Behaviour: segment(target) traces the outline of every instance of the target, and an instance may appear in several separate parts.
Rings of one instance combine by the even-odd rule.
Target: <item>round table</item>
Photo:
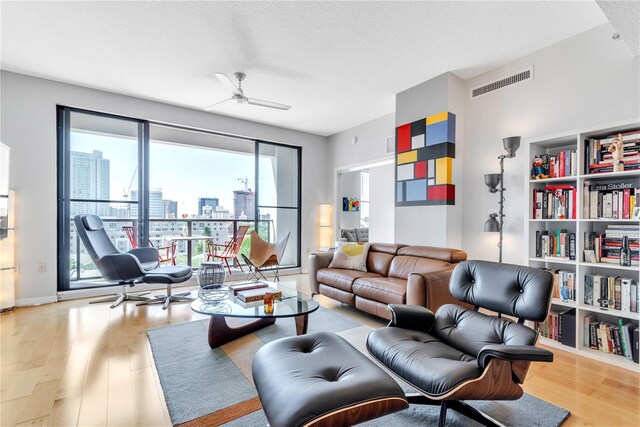
[[[297,335],[303,335],[307,333],[309,314],[319,309],[319,303],[307,295],[296,292],[283,291],[283,297],[274,301],[273,313],[265,313],[265,306],[263,301],[245,303],[230,294],[226,299],[216,303],[208,303],[199,298],[192,302],[191,309],[195,312],[211,316],[208,331],[208,341],[211,348],[216,348],[238,338],[275,323],[277,318],[294,317]],[[241,318],[253,318],[257,320],[236,327],[230,327],[225,320],[230,317]],[[275,284],[269,283],[270,287],[277,288]]]

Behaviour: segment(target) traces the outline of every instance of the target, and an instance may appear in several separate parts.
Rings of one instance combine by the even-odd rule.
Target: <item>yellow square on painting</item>
[[[427,117],[426,120],[426,124],[429,125],[443,121],[447,121],[449,113],[446,111]]]
[[[416,150],[403,153],[398,154],[397,159],[397,164],[403,164],[417,161],[417,151]]]
[[[434,159],[436,160],[436,184],[452,184],[452,158],[448,157]]]

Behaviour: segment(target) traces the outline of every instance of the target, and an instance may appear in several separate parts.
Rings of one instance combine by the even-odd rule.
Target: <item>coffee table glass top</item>
[[[216,303],[209,303],[199,298],[192,302],[191,307],[193,311],[206,315],[217,316],[247,318],[279,318],[299,316],[310,313],[317,310],[319,306],[318,302],[314,300],[309,296],[299,292],[289,291],[280,288],[283,294],[282,298],[276,299],[274,302],[273,312],[269,313],[265,313],[265,308],[264,301],[249,302],[247,303],[243,302],[233,295],[232,291],[229,292],[228,297]],[[278,289],[276,284],[268,282],[270,287]]]

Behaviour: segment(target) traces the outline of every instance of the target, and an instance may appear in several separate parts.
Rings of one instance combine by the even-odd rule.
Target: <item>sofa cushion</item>
[[[380,275],[375,273],[356,270],[325,268],[322,269],[318,270],[317,277],[318,282],[324,284],[349,292],[353,292],[352,289],[353,282],[358,278],[367,277],[381,277]]]
[[[388,276],[407,280],[410,273],[427,273],[441,270],[451,264],[448,262],[429,258],[425,258],[414,256],[397,255],[392,261],[389,269]],[[406,248],[401,248],[400,251],[401,251]]]
[[[358,296],[371,300],[389,304],[404,304],[407,284],[406,280],[396,278],[384,277],[367,277],[365,278],[358,278],[353,284],[353,292]]]
[[[436,260],[445,261],[451,263],[460,262],[466,260],[467,256],[466,252],[458,249],[445,248],[425,246],[405,246],[398,249],[397,255],[404,255],[435,259]]]
[[[380,243],[371,243],[370,251],[379,252],[395,255],[397,254],[398,250],[406,246],[402,244]]]
[[[369,240],[369,228],[367,227],[361,227],[355,229],[356,238],[358,242],[368,242]]]
[[[375,272],[383,276],[387,276],[392,261],[394,256],[388,253],[374,252],[370,250],[367,259],[367,271]]]
[[[340,235],[341,239],[345,239],[342,241],[351,242],[358,242],[355,229],[351,228],[352,229],[342,228],[340,230]]]

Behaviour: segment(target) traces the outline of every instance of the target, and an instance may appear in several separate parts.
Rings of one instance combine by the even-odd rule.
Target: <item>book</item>
[[[632,336],[633,344],[633,353],[632,358],[635,363],[639,363],[639,358],[640,354],[639,353],[640,349],[639,348],[640,330],[637,326],[633,331],[633,338]]]
[[[262,301],[265,297],[265,293],[270,292],[274,294],[275,298],[282,298],[282,292],[270,287],[265,288],[251,289],[237,292],[237,298],[243,302],[249,302]]]
[[[234,295],[238,295],[239,292],[242,291],[250,290],[254,289],[267,288],[269,284],[262,282],[251,282],[247,283],[242,283],[230,285],[230,288],[234,291]]]
[[[569,310],[565,311],[558,314],[559,318],[559,335],[558,340],[564,345],[575,347],[576,345],[575,323],[576,311],[574,308]]]

